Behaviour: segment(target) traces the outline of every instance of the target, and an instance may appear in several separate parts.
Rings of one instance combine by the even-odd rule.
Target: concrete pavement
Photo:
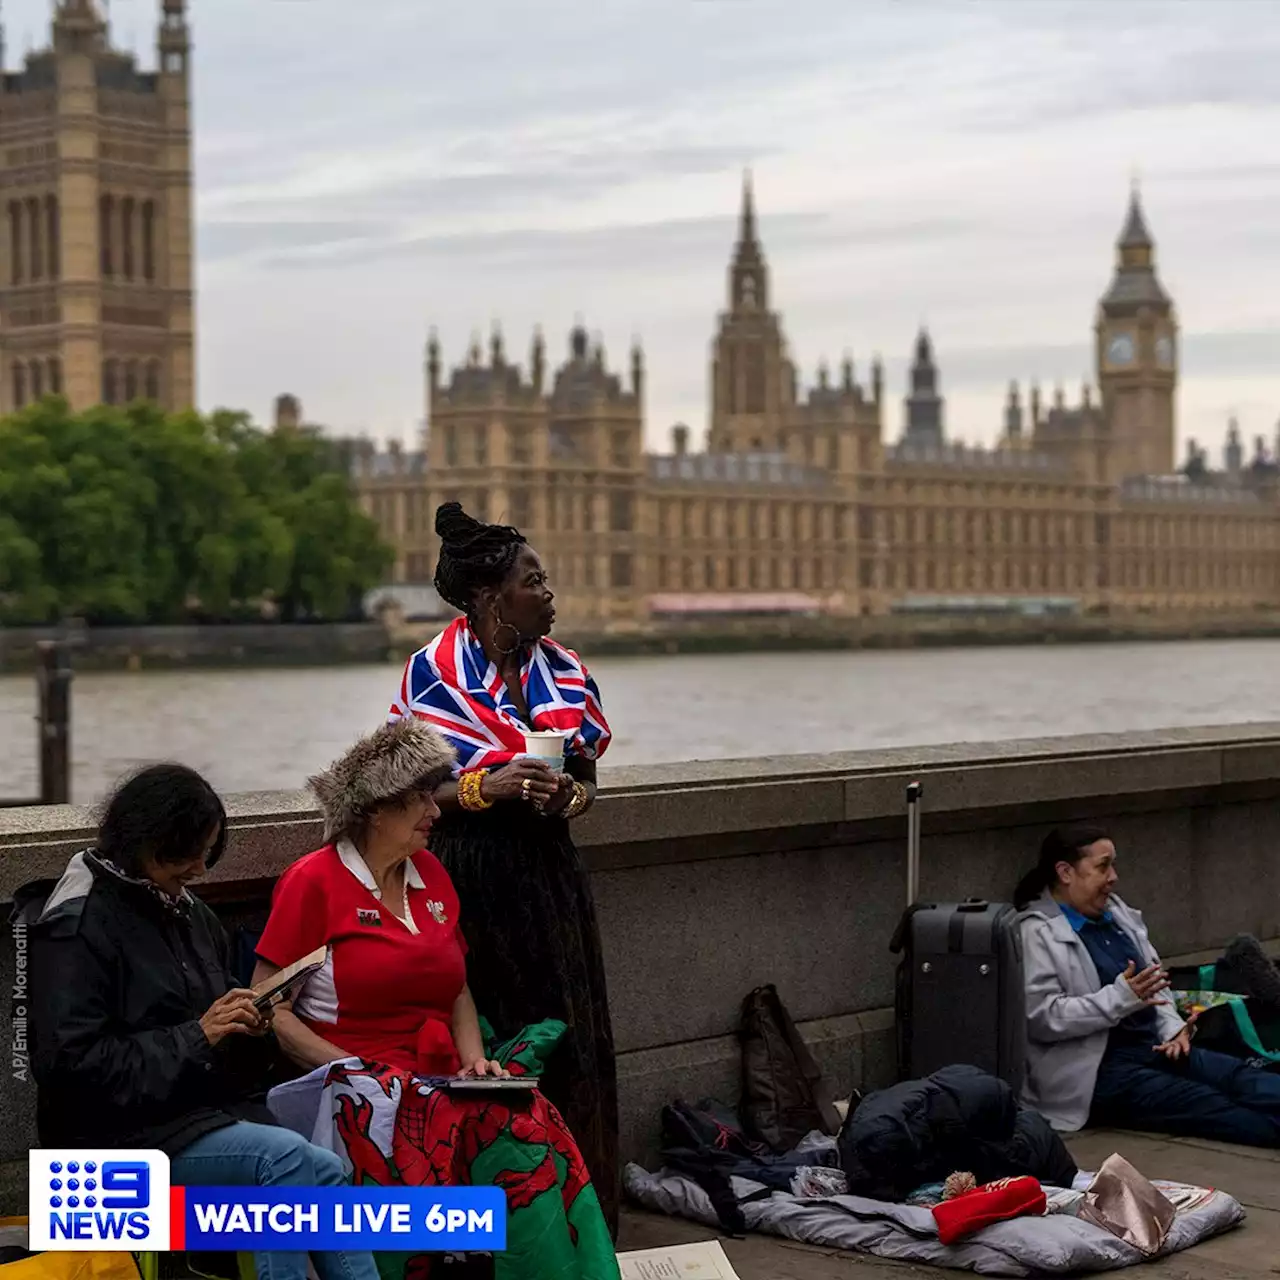
[[[1111,1152],[1119,1152],[1147,1176],[1210,1186],[1229,1192],[1245,1206],[1248,1215],[1244,1225],[1228,1234],[1149,1266],[1143,1273],[1144,1280],[1273,1280],[1280,1275],[1280,1151],[1258,1151],[1195,1141],[1098,1131],[1076,1137],[1069,1144],[1081,1168],[1096,1169]],[[906,1265],[867,1256],[819,1249],[771,1237],[754,1236],[742,1241],[720,1241],[741,1280],[877,1280],[881,1276],[898,1280],[912,1272],[937,1279],[947,1273],[931,1267]],[[624,1211],[619,1249],[641,1249],[713,1238],[715,1233],[697,1224],[633,1209]]]

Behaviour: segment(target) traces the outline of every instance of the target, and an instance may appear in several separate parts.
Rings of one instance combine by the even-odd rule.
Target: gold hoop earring
[[[511,624],[501,620],[495,607],[493,613],[496,623],[493,639],[494,647],[501,656],[506,657],[515,652],[520,646],[522,638],[518,629]],[[510,631],[516,639],[508,646],[502,645],[498,640],[498,635],[505,630]]]

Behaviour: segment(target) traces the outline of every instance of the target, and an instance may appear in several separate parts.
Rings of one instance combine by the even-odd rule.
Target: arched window
[[[144,279],[150,282],[156,279],[155,229],[156,223],[156,206],[154,200],[146,200],[142,206],[142,266]]]
[[[158,361],[154,360],[148,362],[146,369],[144,394],[146,399],[158,403],[160,399],[160,366]]]
[[[18,200],[9,201],[8,211],[10,240],[10,282],[15,285],[22,283],[24,273],[23,269],[24,253],[22,230],[22,205]]]
[[[42,245],[40,202],[36,197],[29,197],[27,201],[27,218],[28,222],[30,279],[34,281],[42,279],[44,269]]]
[[[27,398],[27,388],[25,366],[19,361],[15,361],[12,367],[13,401],[15,409],[20,409],[25,406]]]
[[[102,401],[108,405],[114,405],[118,403],[119,393],[119,369],[118,362],[114,359],[109,359],[103,363],[102,382]]]
[[[30,367],[30,389],[32,401],[39,401],[43,396],[45,392],[42,363],[38,360],[32,360]]]
[[[124,403],[129,404],[136,400],[139,394],[138,379],[138,363],[132,360],[125,365],[124,390]]]
[[[134,279],[135,263],[135,201],[127,196],[121,203],[121,250],[122,274],[126,280]]]
[[[101,274],[108,279],[114,275],[115,258],[114,211],[114,198],[110,195],[104,195],[100,198],[99,211],[99,225]]]
[[[45,198],[45,215],[47,246],[47,261],[49,278],[55,280],[60,277],[60,222],[58,201],[56,196],[50,195]]]
[[[53,356],[48,362],[48,381],[50,394],[61,395],[63,390],[61,366],[59,358]]]

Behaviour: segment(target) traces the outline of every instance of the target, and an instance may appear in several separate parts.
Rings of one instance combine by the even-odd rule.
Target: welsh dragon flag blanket
[[[619,1280],[619,1269],[605,1220],[575,1141],[557,1111],[539,1092],[468,1099],[430,1087],[408,1072],[353,1058],[337,1062],[272,1091],[268,1102],[279,1121],[343,1157],[354,1185],[494,1185],[504,1189],[508,1206],[508,1248],[494,1257],[496,1280]],[[515,1075],[534,1075],[566,1029],[561,1021],[546,1021],[488,1052]],[[376,1254],[381,1280],[429,1280],[433,1255]]]

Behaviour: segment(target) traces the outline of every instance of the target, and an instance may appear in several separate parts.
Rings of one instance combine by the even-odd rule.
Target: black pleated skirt
[[[611,1231],[616,1240],[619,1208],[618,1119],[615,1057],[600,939],[588,874],[564,819],[540,817],[518,802],[504,802],[483,813],[451,813],[436,821],[430,847],[448,871],[460,896],[462,929],[469,948],[468,981],[479,1013],[491,1023],[500,1041],[515,1035],[525,1026],[550,1018],[564,1020],[568,1029],[542,1076],[542,1090],[563,1115],[582,1152]]]

